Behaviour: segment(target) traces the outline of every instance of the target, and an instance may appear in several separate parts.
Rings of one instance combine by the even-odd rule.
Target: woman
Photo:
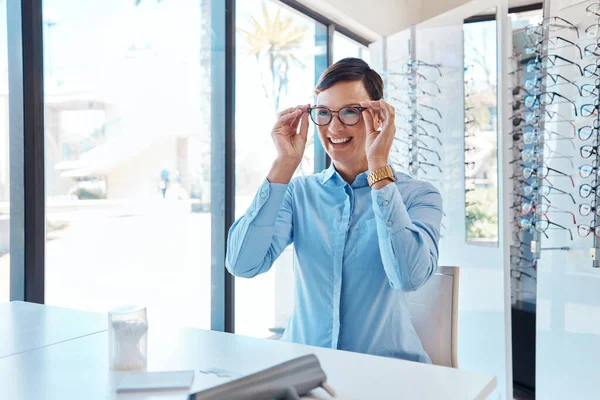
[[[278,155],[246,214],[234,223],[229,233],[226,266],[233,275],[248,278],[266,272],[286,247],[293,242],[298,266],[294,269],[295,306],[282,339],[299,343],[431,363],[411,323],[405,292],[415,290],[426,282],[437,268],[439,235],[442,213],[440,193],[431,185],[394,172],[388,166],[388,159],[395,132],[394,109],[383,100],[383,80],[361,59],[346,58],[329,67],[322,75],[316,89],[316,107],[304,105],[282,111],[273,129],[272,136]],[[309,116],[317,126],[320,140],[333,162],[329,168],[315,175],[292,178],[303,157],[309,128]]]

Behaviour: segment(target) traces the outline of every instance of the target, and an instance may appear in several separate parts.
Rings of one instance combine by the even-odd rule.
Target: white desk
[[[8,303],[0,304],[0,359],[12,355],[87,335],[107,330],[107,317],[103,314],[80,311],[16,301]]]
[[[268,340],[194,329],[163,331],[151,324],[149,332],[149,370],[172,370],[191,369],[197,371],[193,390],[198,390],[209,384],[218,382],[219,378],[201,373],[212,368],[218,368],[238,374],[248,374],[298,356],[313,353],[317,355],[328,378],[329,384],[337,391],[339,399],[466,400],[485,399],[496,387],[496,379],[491,376],[405,361]],[[13,400],[54,399],[68,400],[75,399],[186,399],[188,394],[180,392],[169,392],[158,394],[115,394],[115,386],[123,373],[110,371],[108,367],[108,341],[106,331],[36,349],[0,359],[0,398]],[[330,399],[320,388],[313,393],[317,399]]]

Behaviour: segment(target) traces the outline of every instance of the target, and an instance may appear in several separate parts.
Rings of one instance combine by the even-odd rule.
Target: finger
[[[374,124],[374,118],[369,102],[360,102],[361,106],[366,108],[362,113],[365,123],[366,129],[368,133],[375,131]]]
[[[279,113],[278,118],[280,118],[284,116],[297,110],[298,107],[291,107],[284,110]]]
[[[390,124],[394,124],[395,118],[395,109],[390,105],[384,101],[380,99],[380,106],[382,111],[383,117],[383,129],[387,128]]]
[[[291,125],[298,116],[301,115],[302,111],[298,109],[294,108],[293,110],[289,112],[284,115],[281,115],[278,120],[278,124],[283,125]]]
[[[309,123],[308,119],[309,117],[307,112],[303,113],[301,118],[300,125],[299,134],[303,137],[306,142],[307,139],[308,131],[309,127]]]

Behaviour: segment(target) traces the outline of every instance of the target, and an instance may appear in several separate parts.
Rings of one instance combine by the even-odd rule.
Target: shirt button
[[[390,203],[386,200],[383,202],[383,206],[387,207],[389,204]]]
[[[261,194],[260,192],[260,197],[264,199],[266,196],[266,195],[263,191]]]
[[[386,225],[389,227],[393,226],[392,225],[392,221],[387,221]]]
[[[256,216],[256,211],[252,211],[251,214],[253,217]]]

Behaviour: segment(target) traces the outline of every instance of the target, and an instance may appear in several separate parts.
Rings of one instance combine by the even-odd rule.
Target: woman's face
[[[360,120],[356,125],[348,126],[342,123],[339,118],[339,114],[335,113],[330,123],[325,126],[317,126],[320,139],[325,150],[332,160],[341,163],[361,163],[366,157],[365,145],[366,135],[366,131],[364,119],[361,114]],[[340,82],[326,90],[319,93],[316,102],[318,107],[325,107],[333,111],[337,111],[344,107],[354,106],[359,107],[361,102],[370,100],[369,96],[361,81],[351,81],[347,82]]]

